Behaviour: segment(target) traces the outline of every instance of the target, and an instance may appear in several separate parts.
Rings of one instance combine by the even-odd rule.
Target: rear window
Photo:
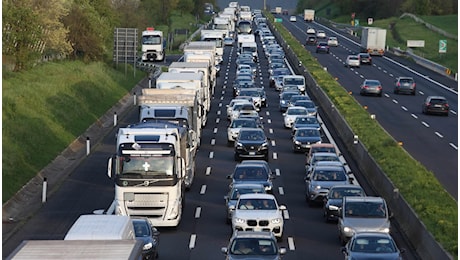
[[[444,104],[448,102],[444,99],[431,99],[430,103],[437,104]]]
[[[400,79],[400,82],[403,83],[411,83],[414,81],[411,79]]]

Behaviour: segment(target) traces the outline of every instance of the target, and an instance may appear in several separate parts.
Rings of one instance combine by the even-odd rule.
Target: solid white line
[[[196,239],[196,234],[192,234],[190,238],[189,247],[189,249],[193,249],[195,247]]]
[[[207,167],[205,175],[210,175],[211,171],[211,167]]]
[[[206,190],[206,185],[202,185],[201,189],[200,190],[200,195],[201,195],[205,194]]]
[[[197,207],[195,212],[195,216],[196,220],[198,218],[200,218],[201,211],[201,207]]]
[[[288,237],[288,246],[291,251],[294,251],[295,250],[295,246],[293,237]]]

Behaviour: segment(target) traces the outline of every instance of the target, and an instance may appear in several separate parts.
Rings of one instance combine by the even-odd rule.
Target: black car
[[[158,254],[159,238],[160,232],[156,228],[152,226],[150,221],[148,218],[140,217],[132,217],[132,221],[135,233],[136,240],[141,240],[144,244],[142,253],[143,259],[153,259],[158,258]]]
[[[325,53],[329,53],[329,44],[328,46],[327,42],[319,42],[317,45],[316,49],[316,53],[320,53],[321,52]]]
[[[275,77],[277,77],[281,75],[290,75],[291,73],[289,69],[285,67],[283,68],[278,68],[274,69],[272,75],[270,77],[270,87],[274,87],[275,83]]]
[[[294,152],[307,152],[310,148],[312,144],[321,143],[322,140],[320,130],[315,127],[303,127],[301,128],[297,128],[293,134],[292,140],[293,148]]]
[[[268,140],[263,130],[259,128],[244,128],[246,129],[241,129],[235,142],[234,151],[234,158],[237,162],[243,159],[262,159],[268,162],[269,156],[269,149]]]
[[[306,41],[306,45],[316,45],[317,41],[317,37],[313,35],[311,35],[307,37]]]
[[[442,114],[446,116],[450,115],[449,114],[449,106],[448,102],[446,98],[442,96],[428,96],[422,106],[422,113],[427,114]]]
[[[415,80],[411,77],[398,77],[395,82],[394,91],[395,94],[404,93],[408,93],[412,95],[416,95],[416,85]]]
[[[372,65],[372,58],[369,53],[359,53],[358,55],[360,59],[360,64],[365,64]]]
[[[324,199],[323,216],[326,222],[337,220],[339,215],[339,210],[342,205],[342,198],[345,196],[366,196],[364,190],[359,185],[348,184],[344,185],[337,185],[330,188],[327,195]]]
[[[242,162],[236,165],[232,174],[227,176],[227,178],[232,180],[230,187],[236,184],[244,183],[259,184],[263,185],[267,193],[272,193],[273,184],[271,179],[274,179],[274,175],[267,162],[263,160],[243,160]]]

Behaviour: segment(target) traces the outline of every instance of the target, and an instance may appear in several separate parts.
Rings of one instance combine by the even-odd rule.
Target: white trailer
[[[128,127],[119,129],[117,136],[116,149],[116,155],[108,159],[108,166],[107,173],[109,177],[114,179],[115,189],[114,207],[116,215],[148,217],[153,226],[169,226],[174,227],[179,225],[182,216],[185,190],[184,178],[186,170],[185,159],[181,157],[181,146],[179,138],[179,130],[175,128],[132,128]]]
[[[163,32],[156,30],[152,27],[148,27],[145,31],[142,32],[141,44],[142,54],[142,61],[163,61],[165,57],[164,43]]]
[[[219,57],[217,50],[216,44],[215,42],[205,41],[193,41],[191,42],[190,42],[185,46],[183,51],[184,55],[188,53],[202,54],[205,53],[212,55],[213,61],[212,65],[217,65],[222,61],[222,57]]]
[[[315,10],[313,9],[305,9],[304,12],[304,20],[307,22],[313,22],[315,18]]]
[[[28,260],[32,259],[37,260],[62,259],[81,259],[104,260],[108,259],[115,260],[141,260],[142,258],[143,241],[131,239],[129,240],[25,240],[5,259],[10,260]]]
[[[243,43],[254,43],[256,42],[255,37],[253,34],[239,34],[237,38],[237,44],[239,51],[242,46]]]
[[[214,42],[216,43],[216,51],[217,57],[220,64],[223,60],[223,52],[224,48],[223,39],[229,34],[228,30],[219,30],[215,29],[213,30],[201,30],[201,41]]]
[[[135,239],[135,234],[131,218],[129,216],[105,215],[107,214],[95,215],[91,214],[89,215],[81,215],[73,224],[66,234],[64,240],[118,240]]]
[[[362,30],[361,40],[361,44],[360,48],[362,52],[366,52],[370,54],[371,55],[376,55],[383,56],[385,52],[386,42],[386,35],[387,31],[388,30],[374,27],[364,27]]]

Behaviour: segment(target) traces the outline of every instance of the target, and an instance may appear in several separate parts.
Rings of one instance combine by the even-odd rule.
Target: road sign
[[[282,18],[274,18],[274,22],[279,23],[283,22],[282,21]]]
[[[439,40],[439,53],[446,53],[447,51],[447,40]]]

